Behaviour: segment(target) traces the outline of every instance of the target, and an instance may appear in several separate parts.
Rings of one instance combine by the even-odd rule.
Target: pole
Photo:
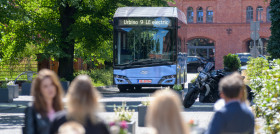
[[[254,58],[258,57],[256,55],[256,23],[257,25],[256,21],[254,24],[255,26],[254,30],[255,34],[253,35],[255,36],[254,41],[254,49],[253,47],[254,54]]]
[[[136,55],[135,50],[135,30],[134,33],[134,43],[133,41],[134,49],[134,57],[133,61],[135,61],[135,53]]]

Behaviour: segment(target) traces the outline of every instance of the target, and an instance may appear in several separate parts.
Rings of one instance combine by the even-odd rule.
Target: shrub
[[[223,57],[224,61],[224,67],[226,70],[227,71],[233,72],[238,70],[241,66],[241,62],[237,55],[229,53],[229,54]]]
[[[177,91],[181,91],[183,88],[181,84],[175,84],[173,87],[174,90]]]
[[[247,73],[249,74],[250,80],[250,84],[252,88],[255,93],[255,103],[256,105],[254,107],[257,117],[262,117],[265,119],[266,123],[265,127],[266,133],[276,134],[276,133],[280,131],[280,60],[274,60],[272,63],[271,69],[269,69],[267,61],[256,58],[257,59],[252,59],[249,61]]]
[[[247,65],[247,72],[246,70],[248,78],[250,81],[250,85],[252,89],[256,92],[259,92],[262,87],[260,84],[263,79],[262,74],[264,69],[265,70],[269,69],[269,64],[267,60],[262,58],[250,58]]]
[[[0,86],[0,88],[7,88],[7,82],[2,82]]]
[[[85,74],[90,76],[92,79],[93,85],[96,87],[101,86],[112,85],[113,83],[113,69],[111,68],[109,69],[94,69],[87,71],[79,71],[75,73],[74,74],[75,77],[81,74]]]

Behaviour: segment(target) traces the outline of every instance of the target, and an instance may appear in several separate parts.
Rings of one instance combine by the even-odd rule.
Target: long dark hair
[[[33,80],[31,90],[31,94],[34,98],[34,106],[37,112],[39,112],[42,116],[46,116],[48,111],[47,110],[46,101],[44,98],[40,88],[41,84],[41,83],[44,79],[49,78],[51,79],[56,88],[56,94],[54,98],[53,99],[52,105],[54,109],[56,112],[59,111],[63,110],[63,101],[62,103],[63,92],[62,87],[60,83],[57,75],[52,71],[48,69],[44,69],[40,71],[39,70],[38,76]]]

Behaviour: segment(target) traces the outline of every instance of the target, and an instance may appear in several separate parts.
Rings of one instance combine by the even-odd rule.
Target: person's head
[[[225,99],[226,102],[230,100],[241,100],[242,97],[244,93],[243,94],[244,83],[242,78],[240,74],[236,72],[232,74],[225,77],[220,81],[219,86],[219,90],[221,94],[221,97]]]
[[[78,122],[82,124],[85,124],[86,119],[89,118],[92,123],[96,123],[95,115],[96,117],[96,112],[101,105],[98,101],[100,97],[99,93],[95,87],[93,87],[92,82],[90,77],[86,75],[78,75],[72,82],[69,88],[69,90],[66,96],[67,100],[67,104],[66,102],[68,112],[67,117],[67,118]]]
[[[70,122],[67,122],[61,125],[58,130],[58,134],[85,134],[85,130],[84,128],[80,123],[72,121],[68,121]]]
[[[163,90],[160,90],[156,91],[153,95],[153,99],[148,107],[148,109],[146,118],[146,122],[148,126],[148,127],[152,127],[155,128],[158,134],[185,134],[186,132],[186,127],[183,119],[180,113],[181,111],[181,102],[178,96],[174,91],[167,89]]]
[[[34,98],[34,104],[35,108],[38,112],[44,116],[46,116],[46,115],[48,111],[47,106],[47,102],[52,102],[52,106],[55,111],[59,111],[63,109],[63,101],[62,103],[63,92],[62,87],[59,80],[57,75],[53,71],[46,69],[40,70],[36,78],[33,80],[31,90],[31,94]]]

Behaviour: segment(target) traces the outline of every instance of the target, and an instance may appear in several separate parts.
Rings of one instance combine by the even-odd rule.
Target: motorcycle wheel
[[[194,87],[191,87],[186,95],[184,99],[183,104],[185,108],[190,108],[194,103],[197,98],[199,93],[199,89]]]
[[[248,99],[250,103],[252,103],[254,96],[253,92],[252,92],[250,87],[247,85],[246,84],[247,94],[247,99]]]

